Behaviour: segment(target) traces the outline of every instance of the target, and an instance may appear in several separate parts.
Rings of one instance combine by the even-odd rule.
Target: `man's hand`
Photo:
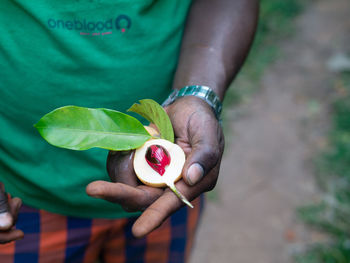
[[[18,212],[21,206],[21,199],[17,198],[13,198],[9,200],[4,188],[4,184],[0,183],[0,244],[6,243],[23,238],[24,234],[21,230],[15,229],[14,225],[17,219]]]
[[[226,90],[239,70],[247,54],[253,39],[257,23],[259,1],[255,0],[195,0],[191,6],[187,19],[178,63],[173,83],[173,88],[178,90],[185,86],[194,85],[208,86],[223,100]],[[212,189],[216,183],[224,147],[224,141],[221,127],[207,103],[196,97],[189,96],[178,99],[166,109],[174,127],[176,142],[185,151],[187,159],[182,172],[182,179],[175,186],[191,201],[204,192]],[[184,205],[169,189],[165,190],[139,185],[132,168],[132,155],[128,154],[123,156],[119,153],[114,154],[110,153],[107,165],[110,177],[117,183],[100,182],[94,182],[87,186],[87,193],[92,196],[103,198],[121,204],[127,211],[144,211],[133,226],[134,236],[141,237],[147,234],[160,225],[167,217]]]
[[[189,200],[193,200],[202,193],[213,189],[217,181],[221,159],[224,148],[224,139],[221,127],[209,105],[200,99],[193,96],[188,96],[177,100],[166,108],[168,114],[173,125],[176,138],[176,143],[185,151],[186,157],[186,161],[182,171],[182,179],[176,185],[179,191],[185,195]],[[170,189],[162,189],[141,185],[137,179],[133,169],[133,152],[110,152],[107,162],[107,168],[109,175],[114,183],[99,181],[93,182],[87,186],[87,193],[92,196],[97,197],[120,204],[127,211],[144,211],[135,223],[132,230],[135,237],[142,237],[149,233],[159,226],[173,213],[179,209],[184,205]]]

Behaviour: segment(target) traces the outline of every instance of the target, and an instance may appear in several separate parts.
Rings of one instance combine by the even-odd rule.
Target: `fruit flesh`
[[[144,145],[135,151],[134,162],[134,169],[137,176],[144,184],[156,187],[163,187],[167,185],[166,182],[176,182],[181,178],[181,174],[183,166],[185,162],[185,155],[181,147],[166,140],[162,139],[152,139],[147,141]],[[145,155],[146,157],[147,149],[153,145],[159,145],[163,147],[168,151],[171,161],[169,165],[165,169],[163,176],[162,176],[151,167],[146,160]]]
[[[160,136],[159,131],[158,133],[158,129],[157,131],[156,128],[149,126],[144,126],[144,127],[151,136],[159,138]]]

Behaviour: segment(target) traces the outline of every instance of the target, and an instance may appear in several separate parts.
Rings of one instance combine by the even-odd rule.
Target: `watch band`
[[[208,103],[212,108],[218,120],[220,117],[222,109],[222,104],[219,98],[212,89],[206,86],[194,85],[191,86],[186,86],[179,90],[174,90],[164,102],[162,105],[167,106],[174,102],[177,98],[187,96],[195,96],[202,99]]]

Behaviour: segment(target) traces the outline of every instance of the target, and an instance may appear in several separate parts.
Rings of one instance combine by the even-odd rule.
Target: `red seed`
[[[148,164],[158,173],[162,176],[165,172],[166,167],[170,164],[171,159],[169,154],[167,150],[163,147],[160,145],[152,145],[147,149],[146,153],[145,158]]]

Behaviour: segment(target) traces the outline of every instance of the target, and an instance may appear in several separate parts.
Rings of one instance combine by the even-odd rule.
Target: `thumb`
[[[6,194],[5,189],[3,183],[0,183],[0,230],[6,230],[10,228],[13,224],[14,220],[10,212],[7,193]]]
[[[202,117],[203,118],[192,118],[189,124],[187,137],[191,146],[191,150],[187,157],[182,173],[184,181],[189,185],[192,186],[196,184],[220,162],[224,148],[224,138],[221,126],[218,121],[211,116],[210,119]]]
[[[196,184],[211,170],[216,166],[221,158],[222,153],[222,149],[219,143],[213,144],[206,144],[204,141],[193,147],[192,150],[187,159],[183,169],[183,177],[186,183],[192,186]]]

